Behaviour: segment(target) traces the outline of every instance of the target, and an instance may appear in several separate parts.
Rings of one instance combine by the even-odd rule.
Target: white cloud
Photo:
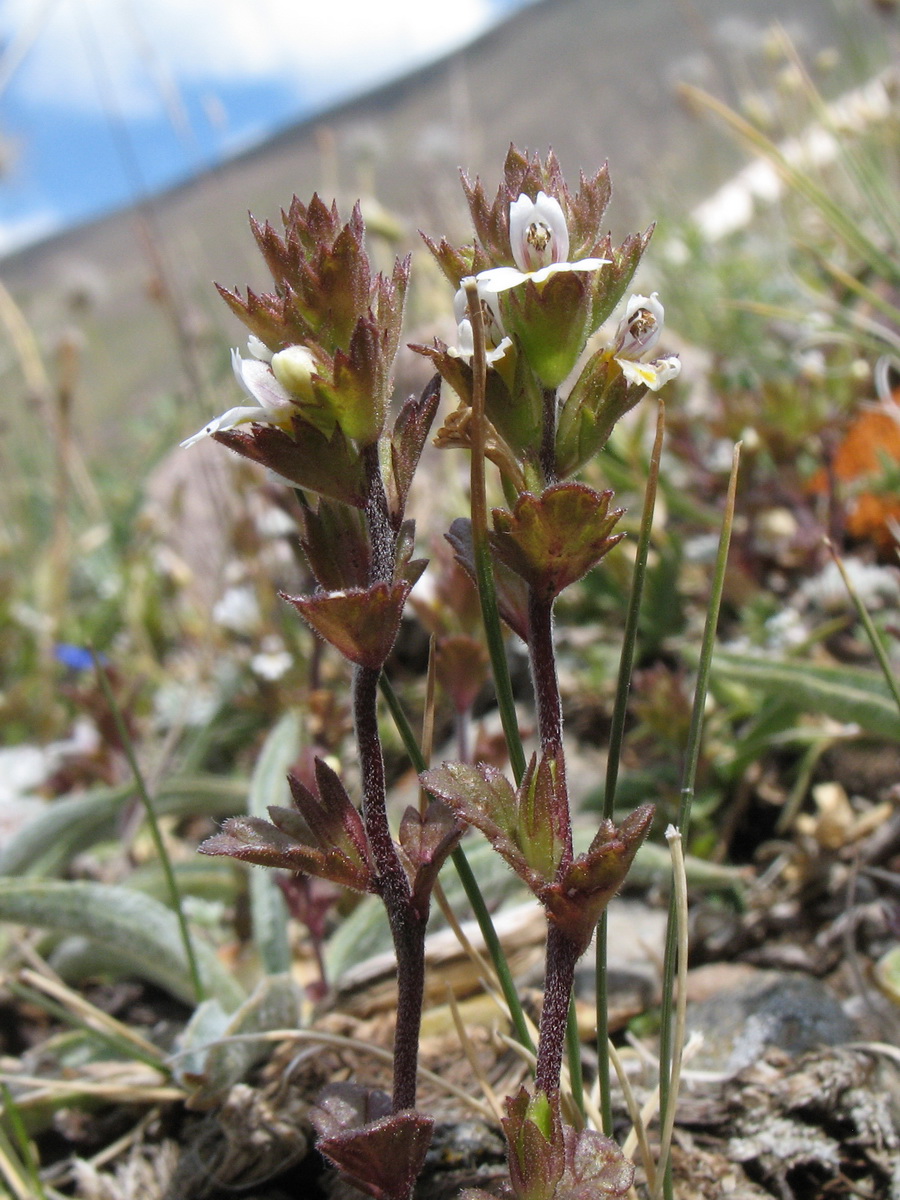
[[[30,212],[20,217],[9,219],[0,218],[0,258],[17,250],[51,235],[62,227],[63,221],[58,213],[48,208],[41,208]]]
[[[422,0],[210,0],[43,0],[6,0],[0,9],[0,37],[13,43],[13,54],[29,43],[13,82],[20,96],[32,103],[93,111],[99,108],[104,85],[113,91],[119,112],[132,117],[157,111],[167,90],[181,82],[223,89],[227,84],[275,81],[305,99],[320,103],[346,95],[465,42],[490,23],[492,0],[431,0],[426,14]],[[37,35],[33,34],[36,12],[40,15]]]

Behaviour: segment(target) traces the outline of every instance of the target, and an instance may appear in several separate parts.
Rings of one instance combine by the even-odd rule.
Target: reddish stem
[[[531,589],[529,593],[529,648],[534,684],[541,754],[555,766],[554,794],[556,827],[564,840],[564,848],[557,871],[557,880],[573,861],[572,828],[565,767],[562,708],[553,642],[553,600],[540,597]],[[567,1021],[575,969],[579,954],[576,947],[551,920],[548,924],[545,975],[545,993],[539,1029],[535,1086],[552,1097],[558,1097],[561,1065],[565,1046]]]
[[[559,1093],[561,1065],[565,1046],[567,1021],[576,965],[579,956],[577,948],[551,921],[548,928],[544,1001],[540,1019],[535,1082],[535,1088],[555,1098]]]
[[[387,912],[397,959],[398,1002],[394,1046],[393,1111],[414,1107],[416,1098],[418,1046],[424,990],[424,943],[427,915],[423,918],[413,906],[410,884],[391,835],[387,815],[385,773],[377,715],[379,668],[356,667],[353,692],[355,727],[362,774],[363,818],[378,877],[381,896]],[[363,449],[368,481],[366,515],[371,551],[370,583],[393,582],[396,547],[377,451],[374,445]]]
[[[567,787],[563,738],[563,719],[553,641],[553,601],[541,598],[530,588],[529,593],[529,649],[535,695],[541,753],[554,765],[555,775],[554,795],[556,803],[555,817],[558,829],[565,841],[565,850],[557,873],[564,871],[571,863],[573,855],[571,821]]]

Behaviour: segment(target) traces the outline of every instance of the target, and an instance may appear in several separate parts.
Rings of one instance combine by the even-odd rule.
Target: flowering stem
[[[427,918],[420,917],[412,906],[409,883],[391,836],[387,817],[384,767],[377,718],[377,693],[380,670],[357,666],[354,679],[354,709],[357,741],[362,772],[363,814],[367,836],[375,862],[382,899],[387,912],[397,959],[398,1001],[394,1051],[393,1105],[395,1111],[415,1105],[418,1043],[424,987],[424,940]]]
[[[564,756],[562,708],[553,642],[553,600],[542,597],[529,589],[529,646],[534,684],[541,752],[554,770],[555,821],[566,840],[558,869],[559,877],[573,861],[572,828]],[[551,922],[548,927],[545,972],[545,996],[539,1032],[536,1086],[548,1092],[559,1089],[559,1075],[564,1046],[568,1046],[571,1080],[576,1100],[581,1104],[581,1068],[580,1051],[571,1003],[575,967],[579,954],[575,946]]]
[[[553,601],[540,597],[530,588],[529,593],[529,650],[532,668],[541,752],[553,767],[558,826],[566,839],[566,845],[558,870],[561,874],[571,863],[573,855],[571,824],[564,757],[562,710],[553,642]]]
[[[520,782],[525,770],[525,755],[522,747],[501,625],[488,538],[485,468],[485,422],[486,358],[483,315],[476,282],[473,278],[464,282],[469,316],[473,332],[473,361],[470,496],[473,555],[478,593],[500,715],[515,781]]]
[[[543,415],[542,438],[540,452],[540,462],[546,486],[557,482],[556,457],[557,410],[557,392],[555,388],[548,388],[543,391]]]
[[[462,847],[457,845],[451,857],[474,916],[477,921],[508,1007],[517,1040],[528,1050],[535,1051],[518,991],[484,897]],[[382,674],[380,684],[382,692],[388,704],[409,757],[418,773],[425,771],[428,765],[420,749],[404,712],[389,680]]]
[[[363,447],[361,454],[367,478],[367,492],[365,512],[372,557],[370,568],[370,584],[393,582],[395,562],[395,532],[392,526],[376,442]]]
[[[391,835],[387,815],[385,773],[377,715],[377,704],[380,668],[358,666],[355,671],[353,692],[355,727],[362,773],[363,817],[377,873],[380,892],[387,913],[397,960],[398,1002],[394,1045],[393,1110],[415,1107],[418,1045],[424,990],[424,943],[427,920],[413,905],[410,884]],[[371,552],[370,583],[392,583],[394,576],[397,537],[392,526],[376,443],[363,447],[362,455],[367,477],[366,518]]]
[[[554,1097],[559,1093],[561,1064],[565,1044],[567,1023],[578,953],[577,947],[551,922],[548,926],[544,1001],[540,1020],[535,1082],[535,1089]]]

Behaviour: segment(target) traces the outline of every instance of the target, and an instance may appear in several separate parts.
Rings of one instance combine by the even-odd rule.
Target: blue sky
[[[280,127],[463,44],[505,14],[530,0],[427,0],[411,0],[0,0],[0,253],[132,201],[209,166]]]

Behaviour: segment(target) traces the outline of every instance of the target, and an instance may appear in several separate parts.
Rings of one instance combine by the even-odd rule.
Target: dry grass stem
[[[671,1148],[685,1039],[687,995],[688,943],[688,909],[687,882],[681,835],[671,824],[665,832],[672,859],[677,948],[677,972],[675,1017],[672,1044],[672,1056],[669,1086],[669,1102],[666,1109],[665,1124],[661,1132],[656,1184],[651,1193],[651,1200],[658,1200],[665,1182],[666,1168]]]
[[[391,1064],[393,1060],[392,1051],[355,1038],[316,1030],[296,1029],[282,1029],[263,1033],[235,1035],[218,1039],[209,1043],[210,1047],[254,1041],[259,1042],[277,1042],[304,1041],[321,1044],[365,1054]],[[446,1094],[462,1101],[484,1118],[491,1120],[492,1113],[489,1107],[470,1095],[462,1088],[420,1065],[418,1069],[419,1077]],[[177,1060],[183,1054],[174,1054],[170,1061]]]
[[[643,1115],[621,1058],[611,1040],[608,1046],[608,1052],[621,1087],[632,1125],[632,1129],[625,1143],[625,1154],[630,1157],[627,1147],[634,1142],[640,1151],[642,1163],[647,1178],[648,1186],[652,1191],[656,1182],[656,1172]]]
[[[131,1028],[98,1008],[53,975],[25,968],[19,974],[20,980],[27,985],[58,1001],[90,1028],[130,1043],[142,1054],[153,1058],[162,1063],[162,1054],[158,1047]]]
[[[461,1046],[473,1072],[478,1081],[498,1123],[502,1120],[503,1113],[502,1106],[484,1071],[479,1062],[473,1045],[463,1022],[459,1007],[452,990],[448,988],[447,992],[449,1005]]]

